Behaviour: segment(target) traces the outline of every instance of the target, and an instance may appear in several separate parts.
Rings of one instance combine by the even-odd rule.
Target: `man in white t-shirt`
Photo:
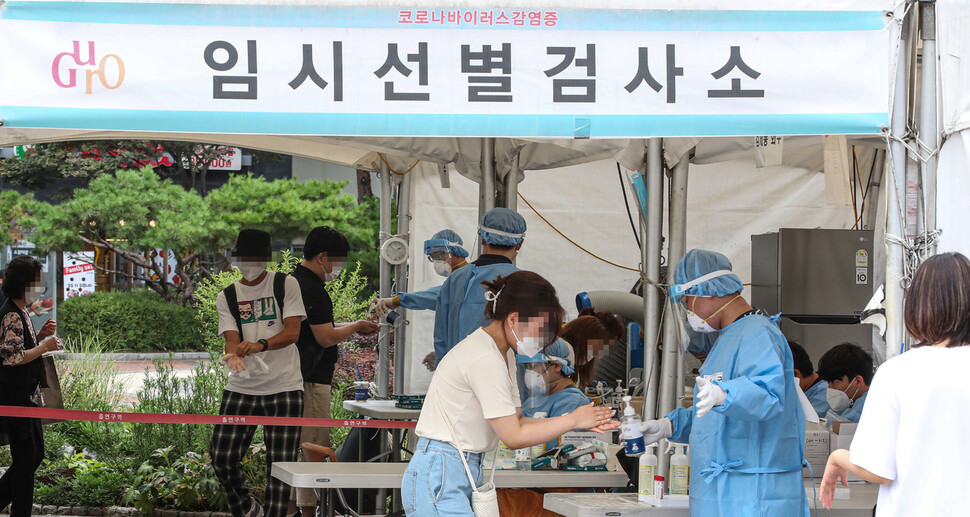
[[[269,233],[259,230],[247,229],[240,231],[233,254],[233,263],[242,273],[243,279],[234,283],[217,296],[220,335],[224,337],[226,355],[222,358],[231,372],[229,381],[224,391],[219,414],[282,417],[301,417],[303,409],[303,383],[298,349],[294,345],[299,335],[300,325],[306,316],[299,285],[295,278],[266,270],[271,254],[271,239]],[[233,517],[262,517],[264,511],[251,496],[245,484],[241,461],[249,447],[256,429],[256,425],[215,425],[210,446],[213,467],[227,494],[228,504]],[[267,483],[265,488],[265,516],[270,517],[284,517],[290,490],[284,483],[269,474],[275,461],[296,461],[301,427],[264,426],[267,460]]]

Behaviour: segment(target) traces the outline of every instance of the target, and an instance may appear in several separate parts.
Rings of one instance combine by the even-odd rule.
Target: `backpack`
[[[235,282],[223,290],[229,310],[235,320],[237,329],[242,340],[243,338],[241,317],[239,311]],[[274,272],[273,286],[274,296],[282,320],[285,294],[285,282],[288,275],[278,272]]]

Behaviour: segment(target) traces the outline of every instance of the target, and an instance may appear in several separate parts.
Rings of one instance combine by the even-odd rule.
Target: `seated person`
[[[828,383],[827,399],[831,408],[829,415],[829,426],[835,420],[859,422],[867,394],[874,373],[872,357],[858,346],[851,343],[843,343],[827,351],[819,360],[818,375]]]
[[[811,403],[819,418],[825,418],[826,414],[830,408],[827,398],[828,383],[821,378],[815,371],[809,355],[803,347],[796,342],[788,341],[792,353],[794,365],[794,374],[802,390]]]
[[[625,331],[622,323],[613,313],[606,311],[597,311],[592,307],[587,307],[580,312],[577,318],[564,326],[561,333],[562,338],[575,352],[574,372],[571,376],[580,391],[585,390],[592,385],[595,377],[596,365],[597,360],[607,355],[610,348],[623,338]]]
[[[573,349],[567,342],[560,338],[533,357],[517,356],[516,362],[524,367],[525,372],[524,379],[528,387],[523,390],[525,394],[522,409],[523,416],[531,417],[538,412],[544,412],[549,417],[561,416],[592,402],[575,385],[569,376],[575,374],[575,355]],[[504,517],[554,517],[559,515],[543,509],[543,492],[577,492],[577,489],[546,489],[501,489],[497,491],[500,514]],[[557,440],[552,440],[545,445],[548,450],[557,446]]]
[[[575,355],[571,346],[560,337],[543,351],[532,358],[518,355],[515,361],[525,367],[524,380],[526,397],[522,407],[523,416],[530,417],[539,412],[545,413],[547,417],[556,417],[570,413],[577,408],[592,402],[583,394],[568,377],[574,373]],[[556,447],[556,440],[547,443],[547,449]]]

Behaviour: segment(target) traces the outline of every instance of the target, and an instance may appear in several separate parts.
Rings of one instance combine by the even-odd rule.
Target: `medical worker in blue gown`
[[[676,409],[661,419],[643,422],[644,443],[654,443],[664,438],[690,444],[691,473],[690,488],[690,512],[691,516],[716,517],[760,516],[777,517],[808,517],[809,512],[802,474],[805,421],[796,392],[792,355],[786,340],[775,323],[751,307],[741,296],[742,284],[725,255],[705,250],[691,250],[676,266],[671,298],[682,305],[692,329],[699,332],[721,331],[699,372],[694,393],[695,407]]]
[[[452,273],[441,287],[435,306],[434,347],[436,355],[435,367],[448,351],[483,324],[486,303],[484,281],[491,281],[500,276],[505,276],[519,270],[512,263],[522,245],[526,229],[526,223],[523,217],[513,210],[505,208],[494,208],[483,215],[478,230],[483,252],[473,263]]]
[[[522,407],[523,416],[532,418],[536,413],[543,413],[550,418],[569,414],[578,407],[590,404],[591,400],[582,393],[568,376],[575,374],[575,354],[571,346],[564,339],[559,338],[541,352],[532,357],[516,355],[516,363],[525,367],[524,376],[524,383],[527,396],[524,400]],[[557,439],[547,443],[547,449],[556,447]]]
[[[459,235],[451,229],[443,229],[424,242],[424,252],[428,259],[433,265],[434,271],[440,276],[447,278],[456,270],[468,264],[465,258],[469,256],[469,252],[462,247],[463,243]],[[441,286],[434,286],[423,291],[413,293],[399,292],[393,297],[383,298],[375,298],[370,304],[379,317],[384,318],[389,311],[399,307],[415,310],[430,310],[435,309]]]

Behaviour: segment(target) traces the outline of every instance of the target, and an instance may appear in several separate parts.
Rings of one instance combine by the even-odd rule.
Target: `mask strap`
[[[726,303],[723,306],[708,317],[704,319],[705,322],[711,318],[712,318],[737,299],[742,295],[740,293],[736,295],[736,296]]]
[[[508,237],[517,239],[524,237],[525,233],[511,233],[489,228],[484,226],[480,224],[479,229],[488,233],[500,236]]]
[[[712,279],[722,276],[733,274],[733,271],[729,270],[718,270],[702,276],[689,282],[672,286],[675,295],[681,295],[691,288]]]

